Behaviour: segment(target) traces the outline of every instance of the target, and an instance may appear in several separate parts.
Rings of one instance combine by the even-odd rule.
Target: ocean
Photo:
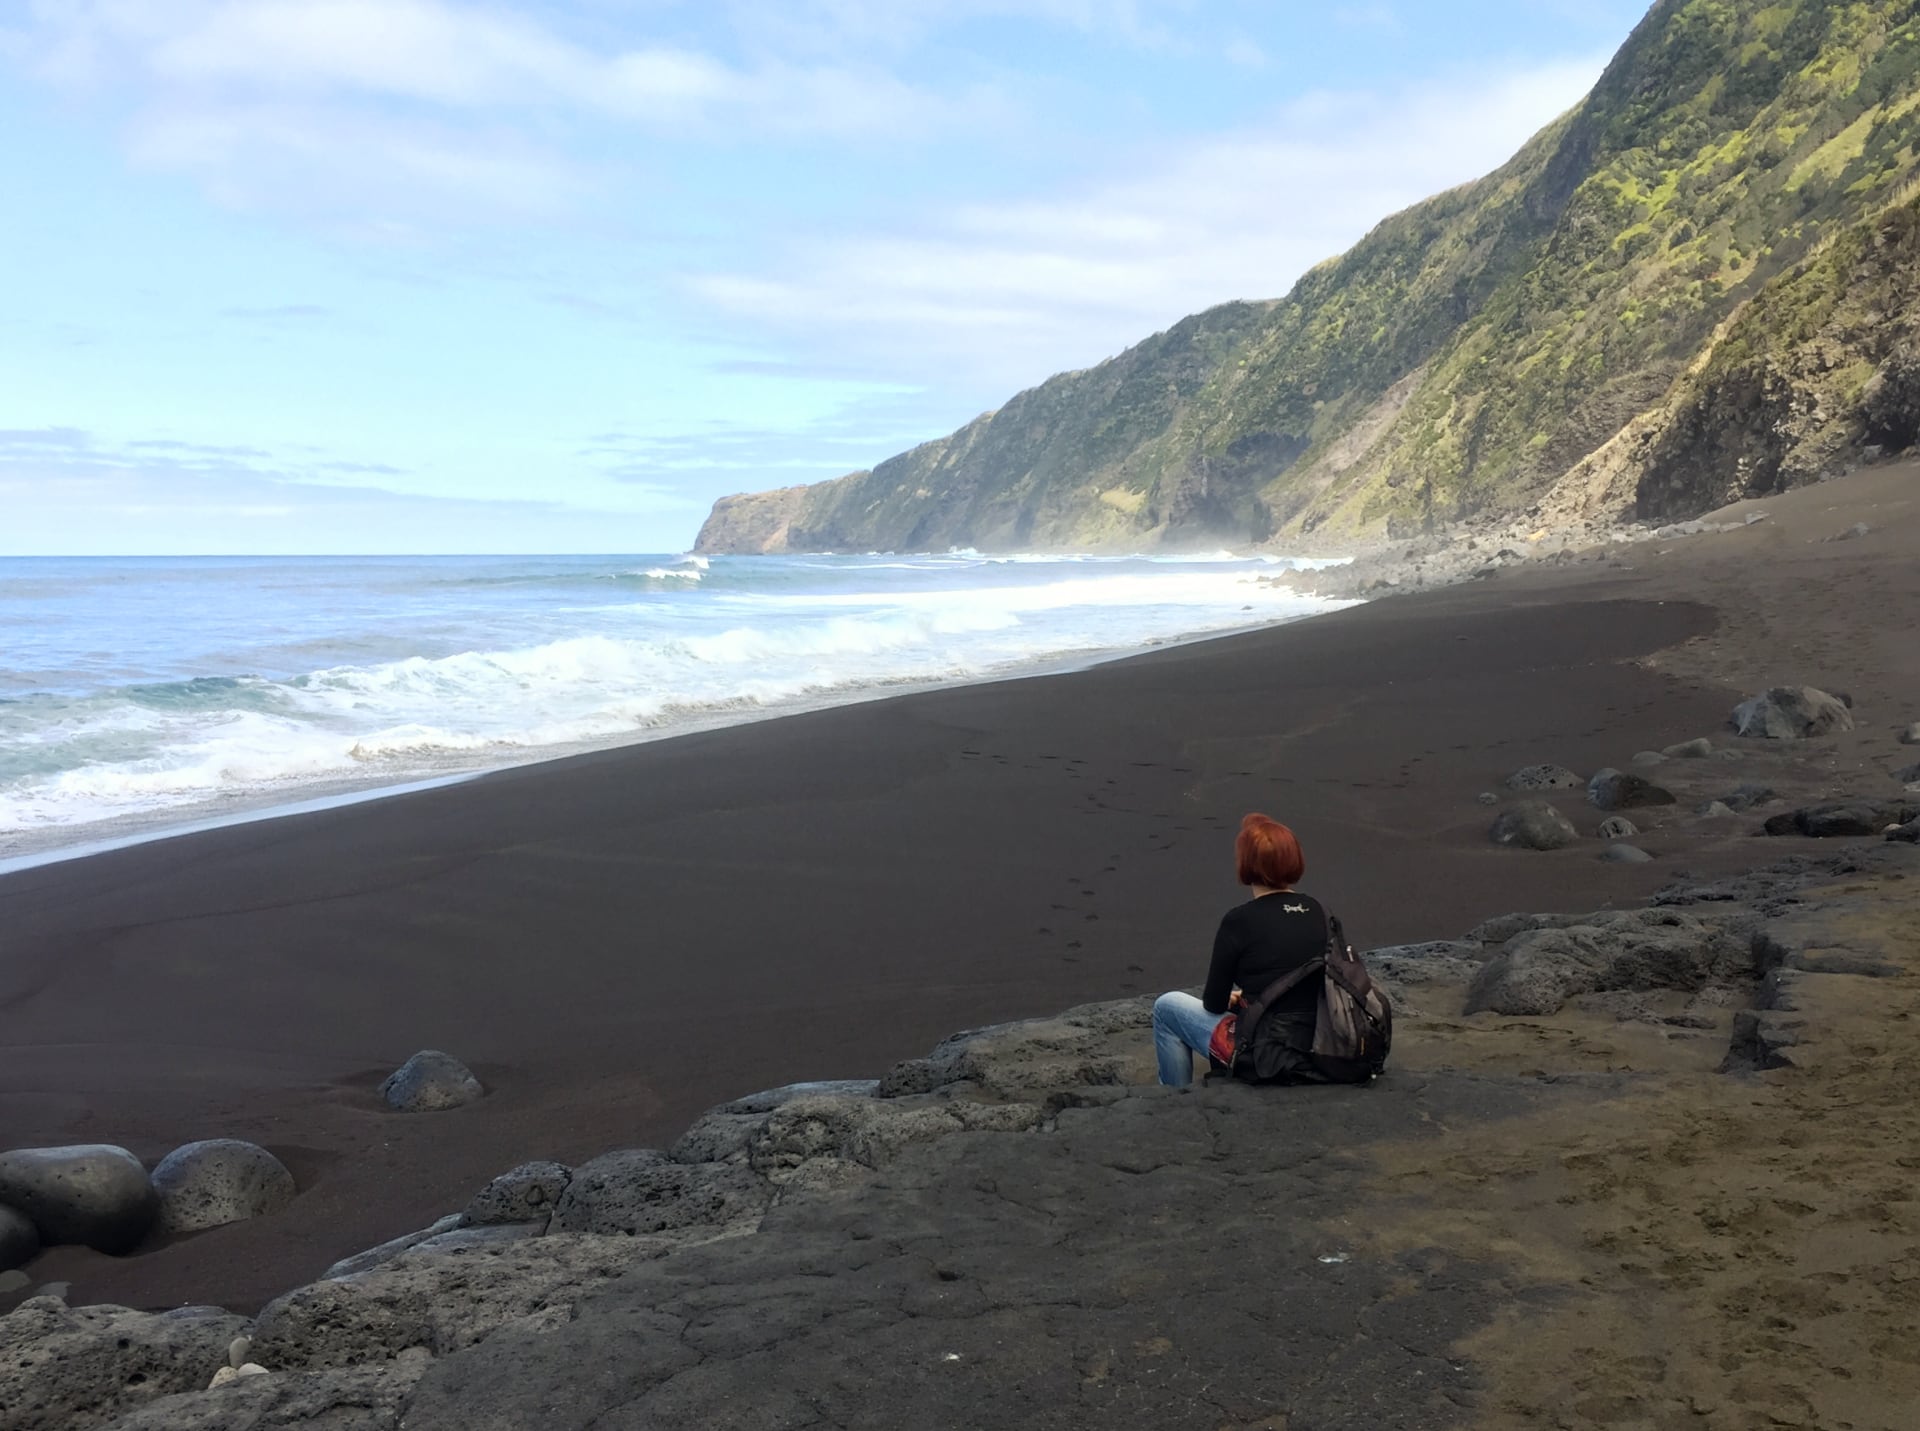
[[[1305,616],[1333,605],[1263,581],[1285,568],[1322,562],[1221,554],[1175,557],[988,556],[959,551],[938,555],[313,558],[0,558],[0,866],[271,808],[339,798],[898,690],[1063,668],[1176,640]]]

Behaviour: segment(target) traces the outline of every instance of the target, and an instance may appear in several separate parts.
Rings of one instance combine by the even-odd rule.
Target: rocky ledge
[[[1370,953],[1400,1008],[1399,1046],[1388,1075],[1370,1088],[1155,1087],[1144,998],[959,1034],[872,1082],[792,1085],[715,1107],[668,1149],[616,1150],[576,1168],[533,1163],[504,1174],[435,1226],[349,1259],[246,1319],[210,1307],[151,1314],[35,1296],[0,1320],[0,1423],[17,1431],[324,1426],[340,1431],[596,1427],[1148,1426],[1334,1428],[1476,1425],[1491,1406],[1524,1406],[1537,1351],[1513,1344],[1585,1302],[1635,1311],[1733,1294],[1713,1278],[1632,1280],[1641,1255],[1596,1245],[1579,1218],[1628,1197],[1616,1182],[1584,1195],[1569,1173],[1614,1160],[1657,1178],[1634,1143],[1667,1120],[1696,1130],[1769,1098],[1794,1099],[1844,1076],[1856,1126],[1876,1095],[1852,1051],[1891,1044],[1914,1009],[1920,848],[1876,840],[1721,883],[1672,885],[1643,910],[1500,917],[1454,939]],[[1564,1372],[1568,1396],[1595,1378],[1660,1423],[1665,1372],[1618,1367],[1617,1332]],[[1711,1428],[1759,1424],[1711,1334],[1698,1355],[1721,1358],[1726,1413],[1689,1422]],[[1643,1238],[1734,1236],[1678,1206]],[[1807,1309],[1776,1294],[1765,1313],[1791,1363],[1789,1326]],[[1551,1218],[1521,1217],[1506,1202],[1535,1186],[1560,1209]],[[1685,1171],[1671,1196],[1683,1205],[1702,1177]]]

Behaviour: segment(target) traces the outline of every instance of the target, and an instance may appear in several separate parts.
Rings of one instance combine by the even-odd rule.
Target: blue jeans
[[[1216,1027],[1224,1015],[1208,1013],[1199,997],[1171,991],[1157,999],[1153,1011],[1153,1025],[1159,1084],[1170,1086],[1188,1086],[1193,1079],[1192,1056],[1196,1051],[1204,1057]]]

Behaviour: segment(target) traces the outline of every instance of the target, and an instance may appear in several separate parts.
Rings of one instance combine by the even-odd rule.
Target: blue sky
[[[615,551],[682,550],[716,495],[833,477],[945,432],[1057,370],[1089,366],[1194,310],[1232,298],[1272,297],[1395,208],[1492,168],[1584,92],[1644,10],[1643,0],[1484,0],[1310,4],[1284,0],[852,0],[0,0],[0,165],[12,203],[0,240],[0,554]]]

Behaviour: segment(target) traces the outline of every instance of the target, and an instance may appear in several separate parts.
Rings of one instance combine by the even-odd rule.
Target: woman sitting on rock
[[[1304,872],[1304,858],[1292,830],[1261,813],[1245,815],[1235,845],[1238,882],[1251,888],[1254,898],[1228,911],[1219,925],[1202,998],[1175,991],[1163,995],[1154,1003],[1153,1024],[1160,1084],[1185,1087],[1193,1081],[1192,1054],[1206,1055],[1223,1017],[1241,1005],[1241,989],[1258,993],[1286,973],[1327,954],[1329,917],[1317,901],[1293,889]],[[1271,1016],[1313,1018],[1319,1001],[1319,979],[1307,977],[1274,1005]]]

